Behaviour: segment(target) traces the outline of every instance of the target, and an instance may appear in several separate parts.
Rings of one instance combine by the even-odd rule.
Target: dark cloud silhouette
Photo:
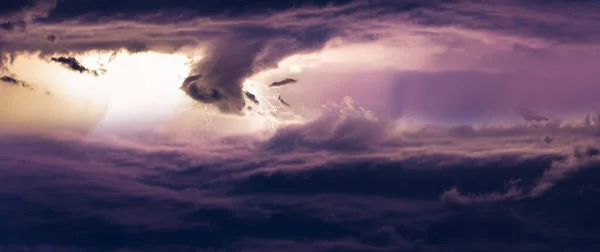
[[[196,81],[204,79],[204,75],[198,74],[199,75],[188,76],[184,81],[181,87],[181,89],[185,91],[188,96],[195,100],[208,104],[216,103],[225,98],[220,91],[216,89],[207,89],[203,87],[196,85]]]
[[[52,57],[51,60],[52,61],[59,63],[69,69],[80,73],[88,73],[93,75],[98,76],[98,71],[96,70],[91,70],[82,65],[78,60],[73,57],[64,57],[60,56],[62,57]]]
[[[291,106],[289,103],[285,102],[281,96],[280,94],[278,97],[278,101],[283,105],[289,107]]]
[[[600,150],[597,148],[591,146],[587,146],[583,147],[579,146],[574,151],[574,156],[579,159],[596,156],[596,155],[600,154]]]
[[[274,87],[287,85],[292,83],[296,83],[297,81],[297,80],[289,78],[287,78],[285,79],[280,81],[274,82],[269,85],[269,87]]]
[[[245,96],[255,104],[258,105],[259,103],[259,102],[256,96],[253,94],[247,91],[243,94],[245,94]]]
[[[13,85],[19,85],[25,88],[29,89],[33,89],[33,87],[27,83],[23,81],[10,76],[2,76],[4,77],[0,77],[0,81]]]
[[[12,77],[8,76],[4,76],[0,78],[0,81],[3,81],[10,84],[18,84],[19,82],[19,81]]]
[[[57,39],[57,37],[55,35],[51,34],[47,36],[46,39],[51,42],[55,42]]]
[[[527,121],[549,121],[549,118],[539,114],[529,109],[525,108],[518,108],[517,110],[523,119]]]
[[[89,71],[88,70],[88,69],[81,65],[75,58],[71,57],[52,57],[51,59],[52,61],[60,63],[65,66],[72,70],[77,71],[81,73]]]

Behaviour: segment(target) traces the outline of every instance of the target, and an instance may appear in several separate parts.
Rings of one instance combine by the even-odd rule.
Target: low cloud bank
[[[552,144],[543,143],[544,128],[517,126],[518,132],[529,132],[516,138],[514,128],[472,128],[468,130],[445,127],[398,131],[394,122],[382,119],[347,98],[342,103],[325,108],[322,116],[307,124],[284,127],[266,141],[248,136],[200,139],[196,141],[177,142],[164,135],[148,132],[131,135],[112,135],[84,136],[69,134],[49,136],[13,136],[0,138],[0,166],[7,167],[0,177],[0,197],[14,200],[0,208],[0,217],[13,220],[0,242],[8,247],[33,247],[43,243],[50,247],[81,249],[114,249],[127,247],[133,250],[162,249],[247,249],[251,251],[302,250],[386,251],[432,249],[442,250],[492,248],[517,250],[528,247],[567,249],[574,240],[586,239],[574,232],[567,234],[560,230],[587,230],[591,237],[600,237],[600,230],[591,224],[597,223],[596,211],[600,208],[587,203],[599,192],[592,182],[600,177],[597,143],[585,126],[557,127]],[[545,228],[540,229],[540,212],[557,218],[545,221]],[[577,211],[553,206],[560,203],[568,204]],[[54,232],[68,227],[69,233]],[[590,247],[595,243],[591,240],[582,246]],[[559,220],[570,220],[569,227]],[[28,214],[16,216],[15,212]]]

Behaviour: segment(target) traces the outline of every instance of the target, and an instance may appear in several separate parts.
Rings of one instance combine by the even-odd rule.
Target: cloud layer
[[[537,126],[529,124],[506,127],[416,127],[400,130],[391,122],[376,117],[347,98],[311,123],[282,128],[267,140],[249,136],[211,137],[176,142],[167,135],[149,132],[123,135],[101,135],[85,137],[68,133],[51,136],[4,136],[0,142],[3,150],[0,162],[5,169],[1,176],[0,197],[6,202],[0,210],[0,215],[10,220],[0,243],[10,249],[45,245],[49,248],[158,250],[221,249],[268,251],[288,250],[399,251],[476,249],[526,251],[531,248],[566,250],[574,247],[592,249],[600,232],[597,228],[596,207],[589,201],[599,193],[594,183],[598,176],[598,144],[593,139],[598,125]],[[548,145],[541,138],[552,131],[555,141]],[[55,232],[64,228],[70,232]]]
[[[597,106],[599,40],[598,1],[419,1],[262,1],[246,6],[234,1],[126,1],[29,0],[12,1],[0,7],[0,123],[0,220],[7,220],[0,232],[0,249],[166,251],[210,250],[267,251],[597,251],[600,236],[598,196],[600,113],[585,114]],[[134,123],[138,115],[132,113],[128,131],[95,130],[107,104],[93,104],[92,84],[115,84],[116,90],[133,90],[125,100],[148,96],[149,90],[135,89],[131,82],[149,82],[171,67],[171,62],[136,72],[132,75],[153,77],[92,83],[84,80],[98,80],[88,58],[90,52],[107,54],[111,62],[123,50],[130,54],[153,52],[183,55],[191,59],[190,69],[173,87],[182,89],[197,104],[214,106],[223,116],[201,105],[173,116],[170,126],[154,128]],[[248,106],[269,106],[267,96],[304,122],[273,126],[273,135],[245,129],[251,134],[225,134],[225,127],[251,128],[253,120],[238,120]],[[44,88],[68,81],[89,97],[48,94]],[[31,62],[29,72],[17,68],[18,59],[31,56],[56,66],[48,73]],[[48,126],[54,131],[24,135],[24,129]],[[203,134],[191,122],[199,117],[208,124]],[[169,95],[161,88],[150,101],[157,104]],[[243,83],[247,77],[264,85],[252,90]],[[164,82],[177,81],[178,70],[172,70]],[[64,70],[68,79],[45,80]],[[127,73],[147,65],[122,66]],[[138,110],[158,113],[159,105]]]

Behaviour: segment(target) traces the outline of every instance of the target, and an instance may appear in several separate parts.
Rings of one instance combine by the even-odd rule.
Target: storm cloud
[[[600,166],[600,113],[585,114],[597,105],[600,38],[599,6],[597,1],[437,1],[388,0],[368,1],[257,1],[246,5],[236,1],[141,0],[41,1],[10,1],[0,6],[0,64],[1,70],[0,115],[13,121],[0,120],[0,219],[5,220],[0,231],[0,250],[147,251],[595,251],[600,248],[599,192]],[[125,101],[146,97],[150,91],[134,86],[163,75],[174,77],[157,80],[156,107],[139,106],[153,116],[168,97],[184,104],[164,119],[123,112],[127,124],[103,120],[104,106],[127,112],[130,104],[93,104],[108,82]],[[112,60],[120,53],[130,58],[147,53],[168,55],[153,68],[149,64],[129,65],[100,84],[97,78],[77,73],[95,74],[85,57],[98,53]],[[24,81],[54,88],[52,97],[15,87]],[[259,114],[287,113],[295,120],[286,121]],[[25,130],[56,123],[41,133]],[[181,56],[177,67],[165,59]],[[49,64],[55,75],[37,69]],[[174,88],[173,98],[162,87]],[[71,71],[56,71],[58,63]],[[303,85],[288,85],[300,79]],[[515,105],[530,109],[514,110]]]
[[[193,69],[189,77],[201,75],[205,77],[192,80],[188,79],[184,82],[183,87],[192,98],[200,102],[213,104],[225,113],[240,113],[245,106],[244,93],[242,86],[245,79],[261,71],[276,67],[277,63],[281,60],[296,53],[307,52],[320,49],[328,39],[334,35],[334,31],[329,28],[304,27],[296,31],[283,28],[246,27],[242,26],[234,29],[233,34],[216,40],[209,46],[205,48],[204,56]],[[217,98],[205,99],[194,93],[204,93],[208,91],[222,94]]]

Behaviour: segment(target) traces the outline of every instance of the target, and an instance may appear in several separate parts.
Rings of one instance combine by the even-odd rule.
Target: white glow
[[[99,76],[99,81],[109,94],[109,108],[105,119],[105,123],[133,120],[152,120],[168,116],[186,100],[185,95],[179,88],[183,80],[189,72],[187,64],[188,58],[182,55],[169,55],[150,52],[130,55],[124,52],[116,55],[108,62],[103,62],[106,70],[106,74]],[[96,60],[101,61],[108,55],[91,55],[81,60],[83,64]]]
[[[161,121],[172,115],[187,99],[184,94],[179,88],[183,80],[189,72],[188,57],[181,55],[172,55],[150,52],[135,54],[129,54],[125,52],[117,53],[89,53],[75,57],[82,65],[91,70],[103,69],[98,76],[86,73],[80,73],[72,71],[54,62],[46,62],[33,55],[18,57],[10,70],[20,78],[46,90],[61,101],[69,100],[76,101],[72,106],[91,106],[106,109],[102,123],[109,126],[129,122],[152,121]]]
[[[279,120],[273,115],[283,108],[281,105],[274,102],[277,99],[275,94],[270,94],[267,86],[261,83],[252,80],[246,79],[243,85],[243,89],[255,95],[259,102],[258,106],[251,101],[247,101],[253,109],[247,112],[246,115],[250,123],[249,127],[256,129],[264,129],[268,127],[274,130],[280,120]]]

